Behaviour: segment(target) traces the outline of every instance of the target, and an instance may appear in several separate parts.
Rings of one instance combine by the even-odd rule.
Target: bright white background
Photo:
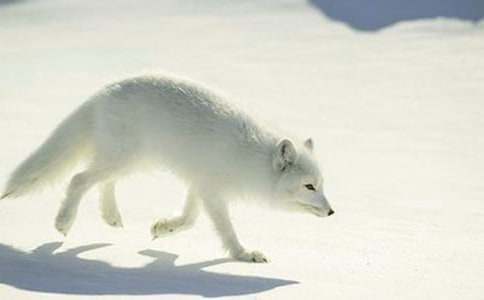
[[[231,101],[264,119],[301,136],[313,136],[324,171],[327,194],[337,214],[324,220],[307,215],[292,215],[241,204],[233,206],[234,223],[242,241],[248,248],[264,251],[272,263],[260,265],[228,261],[205,216],[193,230],[151,243],[148,228],[156,218],[170,216],[180,209],[185,190],[170,174],[158,173],[133,176],[120,183],[117,193],[125,229],[112,229],[102,223],[97,208],[96,192],[90,192],[81,206],[79,217],[66,240],[55,231],[52,223],[63,193],[63,184],[27,198],[0,202],[0,299],[63,299],[105,294],[108,298],[138,296],[155,299],[191,297],[238,297],[245,299],[474,299],[483,298],[484,258],[484,159],[484,24],[461,15],[393,16],[391,6],[377,12],[389,16],[390,21],[376,24],[354,23],[351,13],[334,15],[325,11],[328,1],[283,0],[279,1],[121,1],[1,0],[0,7],[0,180],[3,185],[10,171],[46,138],[59,121],[100,87],[116,79],[145,72],[170,72],[201,81],[231,94]],[[471,12],[483,15],[481,5],[468,0],[477,6]]]

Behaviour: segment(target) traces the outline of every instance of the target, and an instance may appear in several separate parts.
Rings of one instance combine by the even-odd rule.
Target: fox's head
[[[311,138],[307,139],[300,147],[296,147],[294,143],[290,140],[285,138],[277,143],[273,157],[273,167],[277,175],[276,185],[274,191],[276,197],[279,203],[284,207],[293,210],[308,212],[321,217],[331,216],[334,212],[324,194],[323,189],[323,179],[317,162],[313,154],[314,145]]]

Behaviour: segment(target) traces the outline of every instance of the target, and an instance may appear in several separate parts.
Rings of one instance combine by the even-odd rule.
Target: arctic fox
[[[225,247],[232,257],[243,261],[256,262],[268,262],[263,254],[256,251],[247,251],[239,242],[230,220],[227,207],[229,199],[256,196],[260,199],[267,199],[272,205],[297,211],[309,212],[318,216],[328,216],[334,213],[323,193],[323,180],[313,152],[313,139],[298,142],[265,128],[248,115],[230,105],[220,96],[210,90],[192,82],[166,76],[139,76],[108,85],[93,96],[59,125],[45,142],[13,171],[1,198],[21,196],[58,179],[82,160],[87,162],[85,170],[73,176],[69,184],[55,222],[56,229],[66,235],[74,222],[80,201],[84,194],[95,185],[99,188],[102,217],[109,225],[121,227],[122,221],[115,199],[115,183],[120,177],[136,170],[161,166],[168,168],[189,187],[183,212],[179,217],[157,221],[151,228],[153,239],[189,228],[194,224],[202,206],[210,218]]]

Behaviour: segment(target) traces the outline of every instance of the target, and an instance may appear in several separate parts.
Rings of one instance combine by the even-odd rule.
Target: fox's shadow
[[[43,244],[29,253],[20,251],[8,246],[0,244],[0,284],[5,284],[20,289],[45,293],[91,295],[141,295],[174,294],[199,295],[206,297],[215,297],[251,294],[269,290],[277,287],[298,283],[294,281],[263,277],[234,275],[204,271],[203,268],[232,261],[228,259],[220,259],[198,263],[179,266],[174,265],[178,255],[152,250],[142,250],[139,254],[155,258],[153,262],[141,267],[129,268],[113,266],[103,261],[83,259],[78,256],[80,253],[102,247],[109,246],[109,244],[93,244],[80,247],[59,253],[52,253],[62,245],[58,242]]]

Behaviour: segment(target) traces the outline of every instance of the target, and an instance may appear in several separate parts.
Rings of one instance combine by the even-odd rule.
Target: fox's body
[[[115,181],[127,173],[148,168],[167,168],[188,185],[189,191],[183,215],[177,218],[158,222],[151,228],[154,237],[186,228],[193,224],[199,211],[199,204],[203,203],[225,245],[233,257],[250,261],[265,261],[263,255],[257,252],[247,252],[239,243],[231,225],[227,212],[227,201],[239,196],[271,199],[282,206],[308,210],[323,216],[333,213],[322,192],[321,177],[317,165],[312,156],[312,141],[308,140],[304,143],[295,143],[265,128],[243,112],[226,103],[222,97],[194,83],[167,77],[144,76],[125,80],[108,86],[93,96],[59,126],[45,143],[14,171],[8,183],[3,197],[20,196],[60,177],[81,159],[87,160],[87,169],[73,177],[56,220],[56,228],[66,235],[73,223],[79,203],[84,193],[96,184],[101,192],[101,206],[104,219],[112,225],[121,227],[122,223],[114,198]],[[297,187],[312,185],[313,195],[294,195],[303,192],[290,187],[297,183]],[[292,200],[294,196],[304,199]]]
[[[112,85],[94,97],[92,101],[94,116],[94,141],[97,155],[104,155],[115,160],[117,165],[121,159],[127,165],[133,164],[136,169],[137,164],[166,167],[192,187],[199,189],[205,189],[215,185],[218,189],[240,193],[242,188],[246,193],[254,189],[258,181],[251,182],[251,175],[262,172],[261,163],[272,161],[272,151],[268,146],[277,142],[277,138],[259,129],[256,124],[247,116],[227,105],[220,97],[201,87],[172,79],[143,77]],[[262,182],[261,187],[268,186]]]

